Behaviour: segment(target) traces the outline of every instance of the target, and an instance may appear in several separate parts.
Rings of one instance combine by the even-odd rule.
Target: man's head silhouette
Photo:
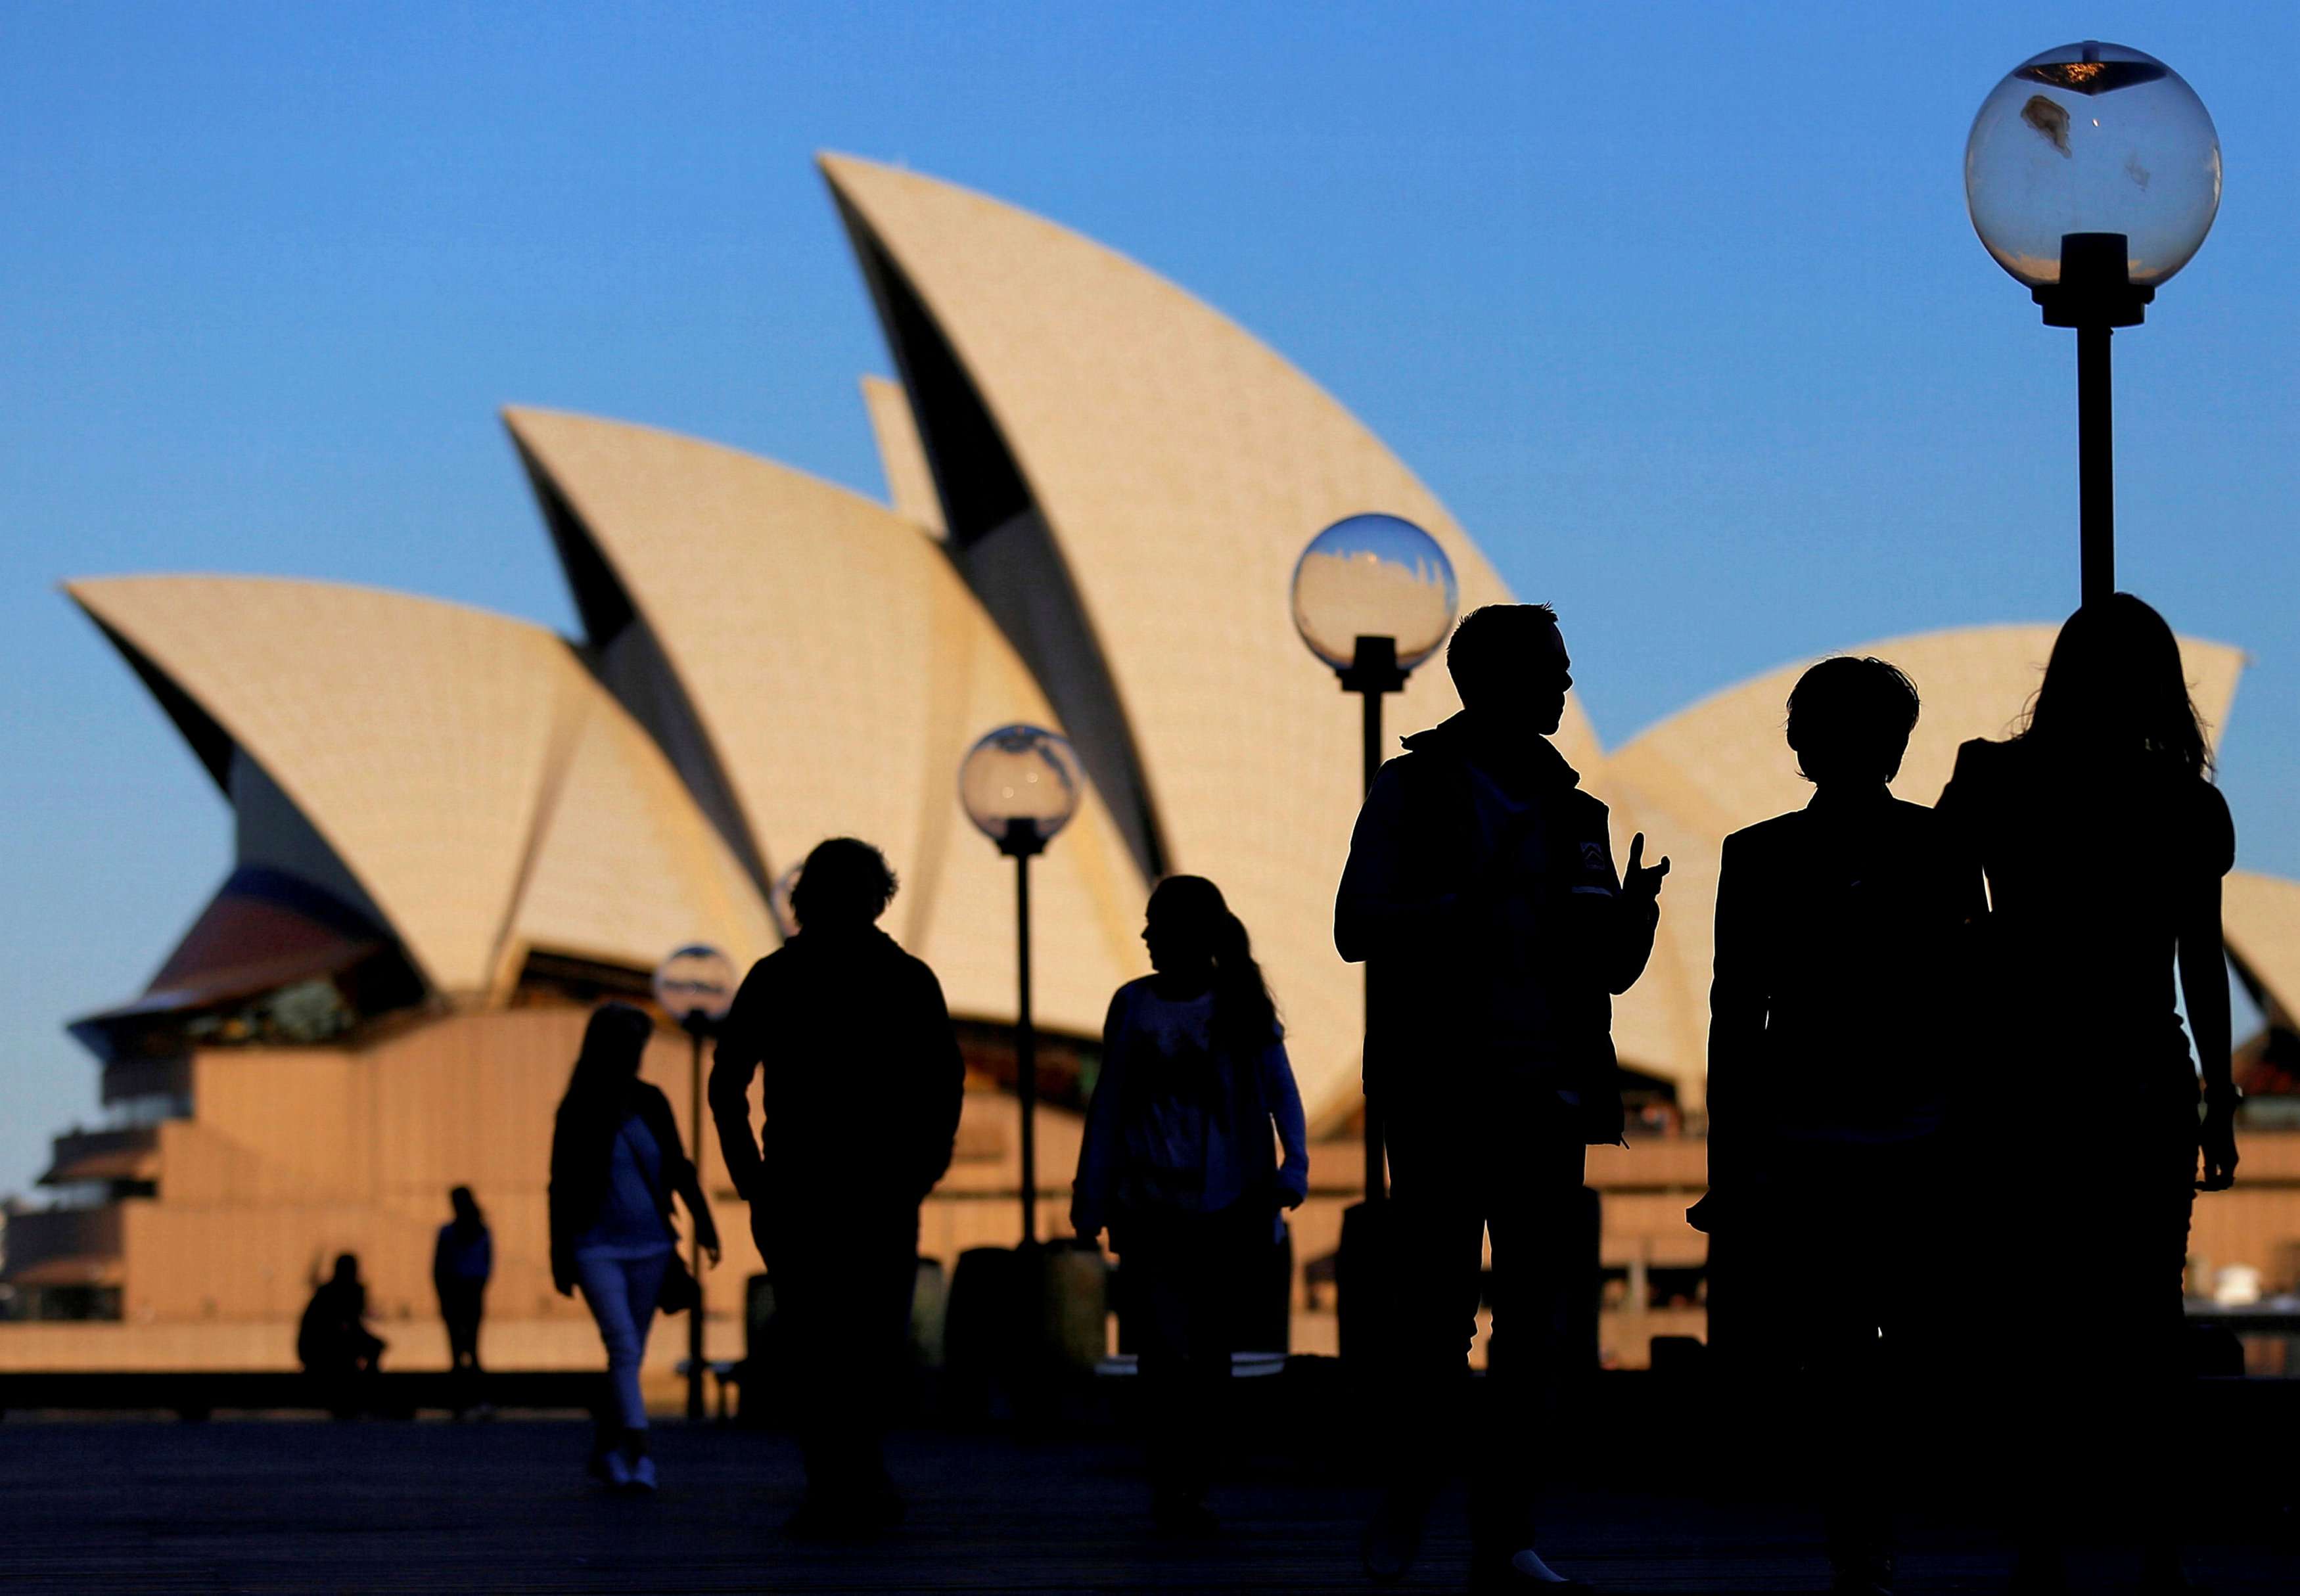
[[[854,928],[876,922],[897,891],[898,880],[878,849],[855,838],[845,837],[823,841],[810,852],[790,893],[792,913],[803,929]]]
[[[1788,698],[1787,739],[1797,756],[1802,774],[1820,786],[1879,787],[1896,777],[1921,710],[1917,691],[1904,673],[1881,659],[1843,656],[1820,661],[1799,678]]]
[[[1496,604],[1473,610],[1455,628],[1446,651],[1446,665],[1465,709],[1488,734],[1549,736],[1558,729],[1571,678],[1570,661],[1554,609],[1546,604]]]

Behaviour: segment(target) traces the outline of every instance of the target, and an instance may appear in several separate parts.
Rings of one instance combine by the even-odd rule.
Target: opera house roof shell
[[[69,590],[139,672],[235,804],[240,869],[143,1000],[79,1027],[103,1052],[131,1022],[251,996],[286,974],[326,975],[377,944],[403,955],[424,1003],[505,1004],[538,957],[644,971],[678,943],[712,940],[743,961],[776,945],[778,885],[817,840],[847,833],[879,843],[905,881],[888,928],[938,969],[956,1014],[996,1023],[1013,1018],[1011,873],[959,811],[954,775],[972,739],[1009,720],[1060,726],[1078,744],[1094,794],[1037,869],[1037,986],[1042,1022],[1092,1035],[1112,988],[1145,968],[1137,934],[1149,884],[1173,870],[1212,877],[1247,923],[1286,1015],[1307,1104],[1327,1124],[1355,1106],[1361,980],[1332,951],[1331,900],[1358,801],[1358,723],[1294,635],[1284,594],[1308,537],[1343,515],[1386,511],[1426,527],[1454,560],[1464,610],[1511,596],[1479,549],[1398,460],[1332,399],[1243,329],[1138,265],[1056,225],[948,184],[844,156],[822,162],[901,378],[863,384],[892,502],[884,504],[742,452],[623,422],[516,407],[504,417],[576,600],[581,639],[435,601],[305,582],[155,576],[73,582]],[[1716,855],[1725,833],[1805,801],[1780,731],[1792,665],[1698,703],[1608,754],[1571,703],[1558,744],[1615,813],[1618,852],[1638,828],[1674,860],[1654,965],[1617,1009],[1622,1062],[1700,1102]],[[1926,705],[1898,789],[1929,801],[1962,738],[2004,734],[2034,689],[2050,628],[1996,626],[1863,644],[1909,670]],[[2292,884],[2239,877],[2228,894],[2230,947],[2285,1012],[2300,1010],[2300,934]],[[2183,644],[2201,708],[2223,721],[2243,661],[2226,645]],[[1396,733],[1432,724],[1457,707],[1443,669],[1429,668],[1387,711]]]

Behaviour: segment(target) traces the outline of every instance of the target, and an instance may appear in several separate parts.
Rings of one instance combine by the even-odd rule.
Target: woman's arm
[[[1305,1118],[1291,1062],[1282,1042],[1273,1041],[1263,1052],[1260,1063],[1263,1100],[1270,1109],[1283,1157],[1277,1178],[1287,1197],[1286,1207],[1296,1207],[1307,1198],[1309,1169]]]
[[[2221,885],[2217,875],[2192,889],[2181,907],[2177,945],[2181,991],[2196,1051],[2203,1080],[2205,1111],[2200,1135],[2204,1166],[2203,1190],[2223,1190],[2232,1185],[2238,1161],[2233,1120],[2237,1100],[2231,1072],[2232,1027],[2221,921]]]
[[[1108,1224],[1112,1182],[1114,1178],[1119,1141],[1119,1114],[1124,1064],[1124,1036],[1127,988],[1122,987],[1114,995],[1105,1018],[1100,1069],[1088,1105],[1073,1187],[1071,1222],[1077,1235],[1091,1240]]]

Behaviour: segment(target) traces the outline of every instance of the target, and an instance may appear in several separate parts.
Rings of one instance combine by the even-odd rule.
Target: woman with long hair
[[[1244,927],[1211,880],[1186,876],[1163,879],[1150,896],[1143,935],[1154,973],[1119,988],[1107,1015],[1099,1076],[1089,1105],[1072,1201],[1072,1226],[1082,1239],[1110,1230],[1138,1324],[1156,1523],[1170,1534],[1206,1534],[1215,1526],[1204,1498],[1222,1384],[1229,1376],[1243,1302],[1283,1233],[1279,1210],[1297,1206],[1306,1195],[1308,1166],[1304,1114],[1276,1010]]]
[[[554,1123],[548,1199],[554,1280],[562,1295],[580,1288],[608,1353],[609,1401],[602,1411],[591,1466],[596,1476],[617,1489],[654,1490],[657,1472],[646,1451],[647,1419],[638,1379],[651,1320],[678,1264],[671,1195],[680,1197],[713,1264],[720,1259],[720,1241],[694,1166],[685,1154],[669,1101],[638,1076],[654,1022],[643,1010],[611,1002],[594,1010]]]
[[[435,1243],[432,1278],[448,1341],[458,1417],[482,1408],[479,1399],[481,1370],[478,1355],[479,1334],[483,1316],[485,1291],[493,1269],[492,1235],[470,1186],[457,1185],[449,1192],[454,1218],[438,1230]]]
[[[2023,1256],[2054,1259],[2065,1294],[2030,1341],[2052,1359],[2004,1373],[2004,1402],[2026,1471],[2016,1586],[2033,1592],[2065,1590],[2062,1548],[2074,1500],[2120,1499],[2143,1535],[2146,1588],[2184,1591],[2167,1475],[2179,1439],[2171,1427],[2183,1359],[2182,1280],[2193,1193],[2229,1186],[2236,1168],[2229,999],[2221,928],[2221,879],[2234,863],[2234,832],[2171,628],[2147,603],[2121,593],[2078,611],[2061,629],[2025,729],[2007,741],[1966,743],[1938,805],[1986,873],[1992,902],[1988,940],[2001,1118],[2000,1173],[2013,1209],[2012,1235]],[[2176,973],[2196,1050],[2176,1011]]]

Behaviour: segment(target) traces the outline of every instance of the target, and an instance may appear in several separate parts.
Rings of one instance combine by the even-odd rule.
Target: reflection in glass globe
[[[659,965],[654,976],[654,992],[658,1002],[674,1021],[684,1024],[693,1017],[713,1022],[724,1018],[733,1002],[738,977],[732,960],[722,951],[706,944],[690,944],[676,950]]]
[[[959,795],[971,820],[987,835],[1003,844],[1014,819],[1029,822],[1040,843],[1051,838],[1068,823],[1079,805],[1084,781],[1081,765],[1072,745],[1066,737],[1038,727],[1018,723],[996,729],[979,740],[962,761]]]
[[[1351,667],[1359,636],[1388,636],[1396,640],[1397,665],[1410,671],[1443,644],[1452,626],[1458,601],[1454,572],[1444,551],[1428,533],[1410,521],[1387,514],[1362,514],[1336,522],[1313,539],[1298,560],[1292,583],[1292,611],[1297,631],[1313,653],[1338,670]]]
[[[2213,222],[2221,192],[2221,153],[2213,123],[2198,96],[2176,72],[2146,54],[2112,44],[2086,42],[2044,52],[2012,70],[1985,100],[1972,124],[1964,161],[1970,216],[1983,244],[2004,269],[2031,288],[2060,283],[2062,237],[2071,234],[2124,234],[2131,284],[2152,288],[2175,274],[2195,254]]]

